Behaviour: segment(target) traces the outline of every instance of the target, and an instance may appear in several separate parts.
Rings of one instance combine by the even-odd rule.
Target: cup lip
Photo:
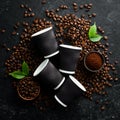
[[[82,90],[85,92],[86,92],[86,88],[79,82],[78,81],[76,78],[71,75],[69,75],[69,77],[72,81],[73,82]]]
[[[45,59],[52,57],[58,54],[59,52],[59,50],[51,54],[44,56]]]
[[[54,95],[54,97],[58,103],[64,107],[67,107],[67,105],[60,100],[57,96],[58,95]]]
[[[63,77],[61,81],[54,89],[55,90],[59,89],[61,87],[65,80],[65,77]]]
[[[42,34],[46,32],[47,32],[53,28],[51,25],[50,27],[46,28],[35,33],[30,36],[33,37],[34,37]]]
[[[75,74],[75,71],[69,71],[61,69],[58,70],[62,73],[69,74]]]
[[[47,59],[43,61],[36,69],[33,74],[34,77],[38,75],[38,73],[39,75],[41,71],[42,72],[49,62],[49,59]]]
[[[59,46],[64,48],[76,50],[82,50],[82,47],[79,47],[70,45],[64,44],[60,44]]]
[[[84,58],[84,65],[87,70],[91,72],[97,72],[103,68],[105,62],[105,58],[103,56],[100,51],[92,51],[88,53],[87,53]],[[87,56],[91,53],[98,53],[101,57],[103,61],[103,63],[101,67],[97,70],[93,70],[87,67],[86,62],[85,63]]]

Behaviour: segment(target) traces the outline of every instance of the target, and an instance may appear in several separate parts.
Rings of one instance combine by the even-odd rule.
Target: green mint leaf
[[[91,26],[89,30],[89,34],[88,32],[89,35],[89,38],[94,37],[96,35],[97,31],[96,23],[93,23],[95,24]]]
[[[27,76],[29,73],[29,68],[28,64],[24,61],[22,65],[22,72]]]
[[[103,37],[101,35],[97,34],[95,36],[90,38],[90,39],[92,42],[96,42],[101,41],[99,40]]]
[[[22,79],[26,76],[25,75],[22,71],[17,70],[19,71],[15,71],[11,73],[8,74],[10,75],[14,78],[18,79]]]
[[[101,41],[99,40],[103,37],[101,35],[97,34],[97,28],[96,23],[93,23],[95,24],[90,27],[88,35],[90,40],[93,42],[96,42]]]

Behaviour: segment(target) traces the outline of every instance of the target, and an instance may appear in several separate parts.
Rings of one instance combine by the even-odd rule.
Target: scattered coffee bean
[[[106,43],[105,46],[108,47],[109,47],[109,43]]]
[[[25,3],[24,8],[28,9],[28,5],[26,4]]]
[[[27,9],[29,10],[27,11],[32,12],[32,9],[30,8]]]
[[[106,36],[103,37],[104,40],[108,40],[108,37]]]
[[[119,80],[117,79],[119,78],[115,78],[115,81]]]
[[[4,33],[6,32],[6,29],[2,29],[1,32]]]
[[[12,50],[10,48],[6,48],[7,52],[8,51]]]
[[[46,4],[47,1],[46,0],[42,0],[41,4],[42,2],[42,4]]]
[[[118,61],[115,61],[115,64],[118,64]]]
[[[105,110],[105,106],[101,106],[100,110],[101,109],[103,112]]]
[[[31,17],[34,17],[35,15],[35,13],[31,13]]]
[[[24,4],[21,4],[20,7],[23,8],[25,7]]]
[[[92,17],[96,17],[96,13],[92,13]]]
[[[16,35],[17,34],[15,30],[13,33],[12,31],[12,35]]]
[[[61,10],[58,8],[57,7],[56,12],[59,12]]]
[[[85,7],[82,5],[80,5],[80,9],[83,9]]]
[[[114,119],[115,119],[115,116],[113,114],[111,118]]]
[[[91,7],[94,5],[91,3],[87,4]]]
[[[77,3],[73,3],[73,6],[77,6]]]
[[[88,6],[88,4],[84,4],[84,7],[87,8]]]
[[[101,33],[104,34],[105,32],[106,31],[102,30]]]
[[[109,52],[110,55],[112,55],[112,52]]]

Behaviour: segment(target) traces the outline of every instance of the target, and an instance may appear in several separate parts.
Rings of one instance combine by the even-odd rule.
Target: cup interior
[[[39,65],[35,71],[34,70],[33,76],[37,76],[47,65],[49,61],[49,59],[44,60],[40,65]]]
[[[76,78],[71,75],[69,75],[69,77],[72,81],[75,85],[76,83],[76,86],[80,88],[81,90],[85,92],[86,90],[84,86],[79,82],[78,81]]]
[[[60,44],[59,46],[64,48],[76,50],[82,50],[82,47],[78,47],[70,45]]]
[[[51,27],[46,28],[33,34],[31,37],[33,37],[43,34],[43,33],[47,32],[52,29],[52,25]]]

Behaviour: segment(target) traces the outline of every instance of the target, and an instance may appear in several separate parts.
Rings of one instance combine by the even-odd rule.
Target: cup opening
[[[44,59],[52,57],[58,54],[60,52],[58,51],[55,52],[49,55],[43,57],[46,58]]]
[[[81,89],[85,92],[86,90],[84,86],[79,82],[78,81],[77,79],[70,75],[69,74],[69,78]]]
[[[37,76],[47,65],[49,61],[49,59],[47,59],[43,61],[37,68],[33,74],[33,76]]]
[[[51,27],[46,28],[33,34],[31,37],[34,37],[42,34],[52,29],[52,25]]]
[[[58,70],[62,73],[69,74],[75,74],[75,71],[70,71],[60,69]]]
[[[61,44],[58,46],[65,48],[77,50],[82,50],[82,47],[78,47],[70,45]]]
[[[54,89],[55,90],[56,90],[61,87],[61,86],[64,82],[65,81],[65,77],[63,77],[61,81]]]
[[[67,107],[66,103],[65,105],[56,95],[54,97],[58,103],[64,107]]]
[[[87,70],[91,72],[97,72],[103,68],[105,61],[105,59],[102,54],[98,51],[92,51],[88,53],[84,58],[84,65]],[[87,56],[91,53],[96,53],[100,55],[102,59],[102,65],[99,69],[95,70],[90,69],[86,64],[86,60]]]

